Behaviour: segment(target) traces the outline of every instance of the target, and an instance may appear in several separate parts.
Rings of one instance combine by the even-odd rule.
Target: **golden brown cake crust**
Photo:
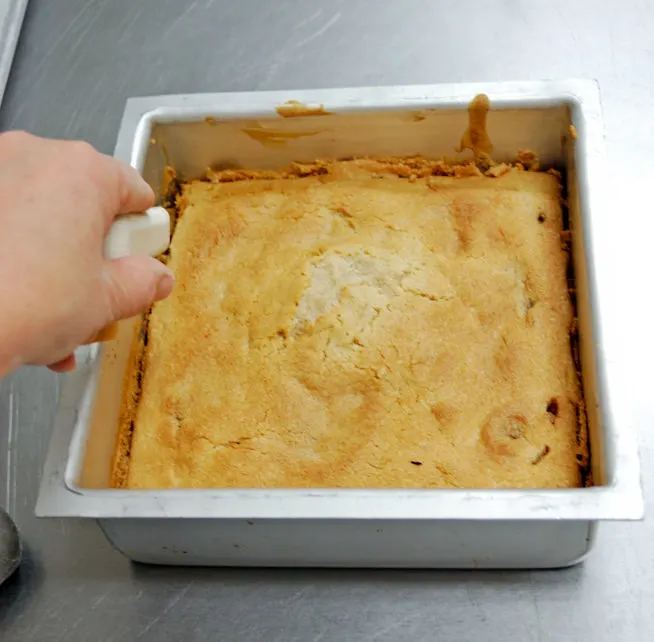
[[[574,317],[566,282],[567,255],[561,246],[562,216],[557,177],[505,167],[484,177],[475,167],[439,170],[436,161],[378,159],[301,165],[285,173],[229,171],[213,173],[210,180],[184,184],[169,261],[178,281],[174,294],[151,311],[140,401],[136,410],[127,478],[113,482],[132,488],[221,487],[569,487],[581,484],[578,457],[586,459],[585,429],[576,418],[583,403],[568,334]]]

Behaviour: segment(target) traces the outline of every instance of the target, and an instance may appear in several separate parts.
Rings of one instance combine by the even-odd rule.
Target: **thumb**
[[[105,267],[105,285],[112,321],[133,317],[147,309],[154,302],[165,298],[173,291],[174,279],[172,272],[161,262],[149,256],[127,256],[106,262]]]

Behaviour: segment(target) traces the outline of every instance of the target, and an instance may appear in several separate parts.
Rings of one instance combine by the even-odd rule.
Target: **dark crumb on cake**
[[[532,462],[532,465],[536,465],[540,463],[551,451],[550,446],[546,444],[543,448],[534,459]]]
[[[549,402],[546,409],[547,413],[551,415],[551,420],[553,424],[555,419],[559,414],[559,406],[557,398],[552,398]]]

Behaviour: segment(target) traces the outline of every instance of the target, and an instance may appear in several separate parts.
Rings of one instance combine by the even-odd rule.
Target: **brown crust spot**
[[[559,403],[558,398],[554,397],[549,400],[546,411],[550,416],[550,420],[553,425],[555,423],[556,419],[559,415]]]
[[[491,414],[483,425],[480,432],[480,439],[487,449],[497,455],[504,456],[513,456],[517,454],[516,450],[512,443],[517,441],[524,437],[527,426],[527,419],[520,413],[512,412],[507,414],[501,410]]]
[[[451,423],[455,419],[456,413],[456,409],[449,404],[440,402],[430,406],[431,413],[438,422],[444,425]]]
[[[533,460],[531,465],[536,465],[540,463],[551,451],[550,446],[546,444],[543,448]]]

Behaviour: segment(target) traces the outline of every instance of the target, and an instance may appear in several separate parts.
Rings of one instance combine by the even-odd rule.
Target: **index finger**
[[[93,185],[100,200],[98,204],[109,226],[116,215],[143,211],[154,204],[154,193],[136,169],[120,160],[99,152],[87,143],[81,141],[57,142],[62,161],[77,170],[72,175],[85,177]]]
[[[108,157],[112,162],[116,164],[116,170],[118,174],[119,188],[119,197],[118,210],[115,214],[124,214],[137,212],[141,212],[154,205],[155,197],[153,190],[148,183],[144,180],[136,169],[120,160],[114,158]]]
[[[152,189],[140,175],[136,169],[120,160],[104,154],[97,153],[93,164],[87,166],[96,176],[96,185],[100,186],[104,195],[104,208],[108,226],[117,215],[142,212],[154,204],[155,197]]]

